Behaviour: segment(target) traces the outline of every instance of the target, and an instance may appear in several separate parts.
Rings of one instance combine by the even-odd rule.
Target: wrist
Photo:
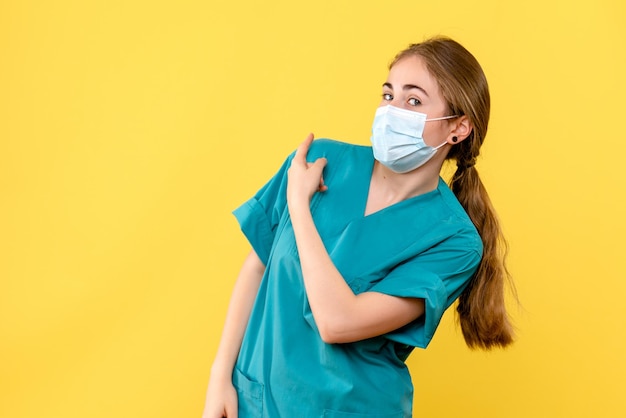
[[[210,371],[211,377],[215,379],[226,380],[231,380],[234,367],[230,367],[224,364],[218,362],[214,362],[212,366]]]
[[[300,198],[298,199],[293,199],[290,201],[288,206],[290,215],[292,218],[302,216],[303,214],[310,213],[310,199],[304,198]]]

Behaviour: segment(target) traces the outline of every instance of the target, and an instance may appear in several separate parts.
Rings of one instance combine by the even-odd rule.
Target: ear
[[[460,143],[464,140],[471,134],[473,127],[469,119],[465,114],[451,123],[451,130],[448,136],[447,142],[452,145]]]

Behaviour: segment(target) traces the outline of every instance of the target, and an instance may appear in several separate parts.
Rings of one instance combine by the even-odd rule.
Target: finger
[[[311,165],[321,172],[323,169],[327,164],[327,160],[325,157],[321,157],[319,158]]]
[[[225,409],[226,417],[229,418],[237,418],[238,416],[238,407],[236,404],[231,407],[230,407],[227,405]]]
[[[308,152],[308,150],[310,146],[313,141],[314,137],[313,133],[309,133],[306,138],[299,146],[294,157],[294,159],[300,161],[298,162],[305,163],[306,161],[306,156]]]
[[[320,179],[319,187],[319,191],[324,191],[328,190],[328,188],[325,184],[323,176]]]
[[[323,157],[321,157],[316,160],[311,166],[310,164],[309,170],[316,175],[319,176],[320,180],[323,181],[322,176],[323,170],[324,168],[327,164],[327,159]]]
[[[319,180],[318,191],[325,191],[329,188],[324,184],[323,171],[324,168],[327,164],[327,160],[323,157],[320,158],[313,163],[307,163],[307,168],[309,169],[313,167],[313,174],[319,176]]]

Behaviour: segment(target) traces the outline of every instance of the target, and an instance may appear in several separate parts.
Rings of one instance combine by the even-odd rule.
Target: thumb
[[[226,417],[229,418],[237,418],[238,416],[238,405],[236,404],[231,407],[226,406],[225,411]]]

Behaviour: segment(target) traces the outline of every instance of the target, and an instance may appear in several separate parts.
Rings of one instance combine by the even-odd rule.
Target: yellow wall
[[[229,293],[247,246],[229,212],[254,192],[307,133],[366,144],[388,62],[399,48],[430,35],[448,34],[474,51],[490,79],[493,102],[491,128],[478,167],[499,211],[511,245],[510,266],[524,307],[514,311],[520,339],[512,350],[490,354],[468,351],[448,314],[429,350],[416,352],[410,360],[416,388],[415,407],[417,417],[626,417],[626,272],[624,252],[626,231],[624,101],[626,97],[626,8],[622,0],[568,1],[341,1],[70,1],[3,0],[0,4],[0,417],[200,417],[211,361],[217,345]]]

